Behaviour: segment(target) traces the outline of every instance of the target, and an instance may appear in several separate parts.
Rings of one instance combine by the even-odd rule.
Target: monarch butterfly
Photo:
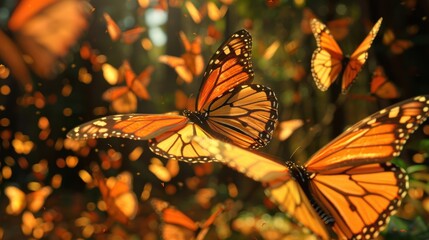
[[[106,180],[103,175],[98,165],[92,168],[94,178],[97,182],[99,188],[102,195],[103,201],[105,202],[108,214],[113,218],[121,223],[126,224],[132,219],[136,216],[138,209],[138,202],[137,198],[135,194],[132,190],[132,175],[128,172],[124,172],[120,174],[116,177],[111,177]]]
[[[121,78],[122,73],[124,75],[126,86],[115,86],[110,88],[104,92],[102,96],[103,100],[111,102],[112,108],[118,113],[128,113],[136,110],[137,106],[137,97],[141,99],[148,100],[151,98],[147,89],[151,79],[151,75],[154,70],[154,66],[149,66],[144,70],[137,76],[130,66],[126,60],[118,72],[118,83]]]
[[[185,49],[185,52],[182,56],[178,57],[166,55],[159,56],[159,61],[166,64],[175,69],[176,73],[178,74],[181,79],[187,83],[192,83],[194,76],[198,76],[202,73],[204,66],[204,62],[203,58],[201,54],[201,37],[197,36],[191,43],[183,32],[180,32],[180,37],[183,45]]]
[[[145,28],[141,27],[136,27],[132,29],[122,32],[122,31],[117,24],[111,17],[108,13],[104,13],[103,16],[106,22],[107,26],[107,31],[112,41],[117,41],[120,39],[126,44],[131,44],[135,42],[145,30]]]
[[[284,166],[269,158],[214,139],[205,139],[197,136],[193,138],[202,147],[210,152],[219,161],[257,181],[261,182],[266,188],[266,193],[281,209],[322,239],[332,238],[331,229],[339,239],[370,239],[375,238],[387,223],[390,217],[397,209],[406,193],[408,185],[408,179],[406,173],[400,168],[389,162],[394,157],[398,156],[406,141],[419,125],[424,122],[429,115],[429,96],[419,96],[381,110],[350,127],[345,132],[314,154],[303,167],[288,160]]]
[[[275,137],[281,141],[285,141],[287,139],[299,128],[304,124],[303,120],[299,119],[290,119],[292,120],[288,120],[280,122],[279,122],[278,126],[275,131],[274,133]]]
[[[317,43],[317,48],[313,53],[311,63],[312,74],[317,87],[322,91],[326,91],[332,83],[336,80],[339,75],[342,77],[342,93],[346,94],[368,57],[368,51],[381,26],[382,18],[380,18],[363,41],[356,50],[352,53],[350,57],[344,56],[342,51],[328,29],[325,24],[321,23],[318,19],[314,18],[311,22],[311,28]]]
[[[400,94],[398,89],[394,84],[394,83],[388,80],[386,76],[382,67],[378,66],[374,71],[370,87],[370,90],[371,94],[383,99],[392,99],[399,98]]]
[[[0,31],[1,44],[0,57],[10,69],[15,78],[26,86],[26,88],[31,88],[32,80],[26,64],[28,64],[37,75],[46,79],[52,79],[64,69],[63,59],[67,54],[69,49],[77,40],[81,34],[88,26],[88,18],[93,8],[86,0],[26,0],[19,2],[12,14],[8,22],[8,27],[11,31],[13,40]]]
[[[165,158],[175,158],[179,160],[191,162],[204,162],[214,160],[207,151],[191,143],[190,136],[195,135],[210,137],[215,137],[238,145],[245,148],[258,148],[264,146],[271,140],[273,129],[278,117],[278,103],[274,93],[271,89],[258,84],[250,84],[254,76],[251,60],[251,38],[247,30],[239,30],[220,46],[210,61],[204,74],[203,80],[195,106],[196,111],[183,110],[183,116],[174,113],[164,114],[138,114],[114,115],[101,118],[85,123],[71,130],[66,136],[76,139],[120,137],[138,140],[149,140],[150,147],[153,152]]]
[[[161,229],[162,239],[166,240],[189,239],[200,240],[204,239],[208,232],[210,227],[214,222],[219,215],[224,211],[224,207],[219,207],[204,223],[196,222],[191,219],[182,212],[178,210],[167,202],[155,198],[151,200],[151,204],[161,219],[162,223]]]

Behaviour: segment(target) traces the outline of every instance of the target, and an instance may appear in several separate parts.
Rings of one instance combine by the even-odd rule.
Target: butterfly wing
[[[328,239],[329,234],[324,224],[311,205],[309,200],[304,193],[302,188],[299,185],[292,177],[287,167],[268,158],[259,154],[234,146],[230,144],[213,139],[206,139],[194,136],[193,140],[206,149],[219,161],[228,166],[263,184],[266,188],[265,192],[270,199],[279,206],[279,208],[291,217],[309,229],[318,236],[324,239]]]
[[[135,95],[142,99],[147,100],[151,98],[147,89],[148,83],[149,85],[151,75],[154,70],[153,66],[149,66],[136,77],[132,70],[125,70],[125,78],[128,86],[132,91]]]
[[[198,136],[211,138],[213,137],[198,125],[192,122],[188,122],[183,128],[165,132],[150,140],[149,141],[149,146],[152,151],[157,154],[165,158],[175,158],[181,161],[196,163],[194,162],[207,162],[215,160],[207,151],[191,141],[191,136]]]
[[[272,90],[261,85],[242,85],[231,89],[204,106],[202,111],[208,113],[207,122],[211,134],[217,136],[221,139],[226,140],[244,148],[259,148],[266,145],[271,139],[278,116],[278,104],[276,96]]]
[[[403,170],[389,162],[385,163],[379,163],[356,166],[345,167],[337,170],[338,173],[322,174],[313,174],[310,186],[314,196],[329,212],[335,220],[333,228],[339,239],[374,239],[389,221],[389,217],[395,213],[406,193],[408,185],[408,179],[406,174]]]
[[[21,1],[13,13],[8,23],[8,25],[14,34],[14,38],[22,50],[23,53],[27,55],[27,62],[31,66],[35,73],[44,78],[50,79],[63,70],[62,58],[66,56],[70,47],[74,44],[82,33],[88,26],[88,18],[93,8],[86,0],[69,0],[47,1],[28,0],[26,1]]]
[[[125,114],[113,115],[100,118],[87,122],[76,127],[67,133],[67,137],[77,140],[81,140],[91,138],[100,138],[119,137],[137,140],[148,140],[168,131],[176,131],[184,127],[188,123],[188,119],[186,117],[173,114]]]
[[[188,83],[192,83],[193,77],[191,70],[186,66],[186,62],[185,61],[182,57],[178,57],[166,55],[161,55],[158,60],[161,62],[166,64],[175,69],[176,72],[181,79]]]
[[[313,77],[317,87],[322,91],[326,91],[332,83],[336,80],[338,76],[341,72],[343,63],[342,62],[344,57],[342,51],[326,26],[326,25],[321,22],[317,19],[313,18],[311,22],[311,28],[317,44],[317,49],[313,53],[311,63],[311,68]]]
[[[420,96],[402,102],[379,111],[354,125],[330,143],[320,150],[307,162],[306,167],[311,174],[311,187],[313,195],[326,207],[335,220],[334,229],[341,238],[352,238],[367,237],[374,238],[388,221],[389,216],[397,209],[406,193],[407,183],[406,174],[399,168],[388,162],[399,154],[410,135],[429,115],[429,101],[428,96]]]
[[[137,213],[137,209],[138,201],[136,196],[132,191],[131,187],[131,183],[127,183],[120,180],[122,179],[108,179],[113,180],[113,184],[108,184],[101,171],[99,167],[96,166],[92,168],[94,178],[97,182],[99,188],[102,195],[103,201],[105,202],[108,214],[113,218],[118,221],[124,224],[128,224],[129,220],[134,218]]]
[[[383,99],[394,99],[399,97],[400,95],[398,88],[394,85],[394,83],[388,80],[386,76],[382,67],[378,66],[374,72],[373,75],[371,82],[370,89],[371,94]]]
[[[195,237],[196,231],[198,231],[199,227],[196,222],[191,219],[182,212],[178,210],[167,202],[157,199],[152,199],[151,204],[155,210],[155,212],[159,215],[162,222],[161,230],[163,239],[168,240],[179,239],[183,240],[188,239],[194,239]]]
[[[366,61],[368,57],[368,51],[370,48],[374,39],[376,37],[381,25],[382,19],[381,17],[373,27],[370,32],[367,36],[359,46],[352,54],[347,65],[344,70],[342,78],[342,93],[346,93],[355,79],[357,74],[361,71],[362,67]]]
[[[355,166],[370,163],[377,163],[386,162],[399,155],[406,141],[419,125],[425,121],[429,114],[429,96],[419,96],[404,101],[381,110],[355,124],[312,156],[306,164],[308,171],[329,174],[329,171],[349,166]]]
[[[252,40],[250,34],[244,29],[236,32],[218,48],[216,52],[212,57],[209,62],[204,73],[203,80],[197,100],[196,110],[200,110],[208,103],[225,92],[236,86],[241,84],[250,83],[253,79],[253,69],[251,61],[251,54]]]

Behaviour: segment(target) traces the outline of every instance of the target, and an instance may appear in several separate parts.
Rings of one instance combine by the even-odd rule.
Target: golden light
[[[143,188],[143,189],[140,199],[141,197],[141,200],[145,201],[149,199],[151,192],[152,188],[152,184],[150,183],[146,183]]]
[[[51,182],[51,186],[56,189],[57,189],[61,186],[62,182],[62,175],[58,174],[56,174],[52,177]]]
[[[10,179],[12,175],[12,169],[8,166],[4,166],[1,171],[2,177],[5,179]]]
[[[67,167],[72,168],[76,167],[76,166],[78,163],[79,159],[75,156],[67,156],[66,159],[66,163]]]
[[[129,155],[129,159],[130,161],[134,161],[138,160],[143,152],[143,148],[141,147],[136,147]]]
[[[141,44],[143,48],[144,49],[148,51],[152,49],[153,47],[153,45],[150,39],[148,38],[144,38],[141,40]]]
[[[62,89],[61,94],[65,97],[71,96],[70,95],[72,91],[72,86],[68,84],[66,84]]]
[[[425,155],[421,153],[418,153],[414,154],[412,158],[415,163],[423,163],[425,160]]]
[[[71,108],[64,108],[63,111],[63,115],[67,117],[71,116],[73,111],[72,110]]]
[[[10,73],[10,71],[7,67],[2,64],[0,64],[0,78],[5,79],[8,77],[9,77]],[[2,238],[0,235],[0,239]]]
[[[103,75],[105,80],[111,85],[115,85],[117,83],[119,75],[119,73],[117,69],[111,65],[107,63],[104,63],[102,66]]]
[[[40,189],[41,187],[41,183],[37,182],[30,182],[27,184],[27,188],[32,191],[36,191]]]
[[[92,182],[93,180],[92,176],[85,170],[80,170],[78,174],[79,174],[79,175],[82,180],[83,181],[88,184]]]
[[[1,94],[6,96],[10,94],[11,90],[9,86],[8,85],[4,85],[0,87],[0,92]]]

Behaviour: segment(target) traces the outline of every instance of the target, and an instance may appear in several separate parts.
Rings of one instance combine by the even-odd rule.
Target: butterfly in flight
[[[111,17],[108,13],[104,13],[103,16],[106,22],[107,26],[107,31],[112,41],[117,41],[121,39],[124,43],[129,45],[130,44],[134,43],[141,35],[145,30],[145,28],[139,26],[123,32],[119,27],[117,24]]]
[[[25,1],[19,1],[8,22],[8,27],[11,32],[12,37],[7,36],[4,32],[0,31],[0,38],[2,43],[0,47],[0,58],[2,62],[10,68],[12,74],[19,82],[23,84],[28,91],[32,91],[32,82],[31,75],[27,67],[28,66],[39,76],[45,79],[52,79],[64,69],[64,59],[68,53],[70,47],[74,45],[85,29],[89,26],[88,19],[93,9],[87,0],[27,0]]]
[[[117,83],[121,83],[125,78],[125,85],[114,86],[108,89],[104,92],[102,96],[103,100],[111,102],[111,106],[114,111],[118,113],[127,113],[135,111],[137,108],[137,103],[138,99],[149,100],[150,98],[149,92],[147,88],[151,80],[151,75],[154,70],[154,66],[149,66],[144,69],[141,73],[137,75],[132,69],[128,61],[124,61],[124,62],[117,72]]]
[[[167,202],[155,198],[151,200],[151,204],[157,213],[160,217],[162,222],[161,231],[162,239],[166,240],[187,239],[201,240],[205,238],[211,226],[219,215],[224,211],[224,207],[220,207],[204,222],[195,222],[182,212]]]
[[[203,72],[204,66],[204,62],[203,58],[201,54],[201,37],[197,36],[191,43],[183,32],[180,32],[180,37],[183,45],[185,49],[185,53],[179,57],[167,55],[163,55],[159,57],[159,61],[166,64],[175,69],[176,72],[181,79],[187,83],[191,83],[195,76],[199,76]]]
[[[388,80],[387,76],[386,76],[382,67],[378,65],[374,71],[370,86],[370,92],[375,96],[382,99],[395,99],[400,97],[400,93],[397,87],[392,81]]]
[[[126,224],[136,216],[138,209],[138,201],[136,196],[132,188],[132,177],[131,173],[127,172],[123,172],[116,177],[111,177],[107,179],[103,175],[99,166],[95,166],[92,168],[93,176],[97,183],[99,188],[108,213],[112,218],[124,224]]]
[[[330,32],[327,26],[314,17],[311,22],[311,28],[317,43],[317,48],[313,53],[311,63],[311,69],[313,77],[317,87],[322,91],[326,91],[335,80],[340,76],[342,80],[341,88],[344,95],[347,92],[356,78],[357,75],[361,70],[368,57],[368,52],[381,26],[382,18],[380,18],[363,41],[353,53],[349,56],[345,56]]]
[[[312,156],[303,167],[289,160],[284,164],[279,163],[271,158],[213,139],[194,137],[194,141],[214,155],[217,160],[263,184],[270,199],[279,206],[281,210],[310,230],[321,239],[329,239],[333,238],[344,239],[374,239],[388,222],[390,217],[400,205],[407,192],[408,180],[406,172],[389,161],[395,157],[399,156],[404,144],[417,127],[425,121],[429,115],[429,96],[418,96],[381,110],[355,124]]]
[[[182,161],[195,162],[204,162],[216,160],[207,151],[191,143],[190,137],[194,135],[220,139],[237,145],[244,148],[259,148],[264,146],[271,140],[275,124],[278,117],[278,103],[274,91],[262,85],[251,84],[254,75],[251,60],[251,50],[252,40],[250,34],[245,30],[240,30],[234,34],[220,46],[210,60],[205,72],[195,106],[195,112],[185,109],[181,115],[175,113],[159,114],[135,114],[115,115],[99,118],[76,127],[67,134],[68,138],[77,139],[118,137],[140,140],[149,140],[150,149],[155,153],[166,158],[175,158]]]

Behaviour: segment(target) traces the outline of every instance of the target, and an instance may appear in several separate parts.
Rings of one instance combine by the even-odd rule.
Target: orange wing
[[[296,220],[322,239],[328,239],[329,235],[328,231],[324,223],[312,206],[300,185],[294,180],[286,166],[258,153],[249,151],[218,140],[198,137],[192,139],[213,155],[217,160],[230,167],[263,184],[266,188],[265,192],[276,205],[283,211],[293,219]]]
[[[187,83],[191,83],[194,77],[199,75],[202,73],[204,66],[204,62],[203,58],[201,54],[201,37],[197,36],[191,43],[183,32],[180,32],[180,37],[183,45],[185,49],[185,52],[182,56],[178,57],[166,55],[159,56],[159,61],[168,65],[174,69],[181,79]]]
[[[378,66],[374,71],[373,76],[371,81],[370,90],[371,94],[372,94],[382,99],[392,99],[399,98],[400,94],[398,89],[393,82],[389,81],[386,76],[384,72],[382,67]]]
[[[137,76],[135,74],[132,69],[126,69],[125,72],[125,77],[127,85],[135,95],[142,99],[147,100],[151,99],[150,98],[149,91],[148,93],[147,87],[149,84],[151,75],[154,70],[154,66],[149,66]]]
[[[344,167],[356,166],[369,163],[378,163],[390,161],[393,157],[397,157],[406,141],[419,125],[425,121],[429,114],[429,96],[420,96],[404,101],[384,109],[362,120],[351,127],[312,156],[310,160],[305,164],[309,172],[315,172],[325,174],[337,173],[336,171]]]
[[[8,25],[14,36],[15,41],[23,53],[27,55],[26,61],[37,75],[47,79],[53,78],[64,69],[63,59],[67,54],[71,46],[74,45],[82,33],[88,26],[88,18],[93,8],[86,0],[27,0],[20,2],[9,20]]]
[[[162,235],[164,240],[190,239],[203,240],[210,227],[213,223],[219,214],[223,212],[223,208],[220,208],[216,211],[206,220],[204,224],[199,223],[194,221],[187,216],[183,213],[167,202],[157,199],[152,199],[151,202],[152,206],[160,217],[162,222]]]
[[[67,137],[79,140],[91,138],[100,138],[119,137],[140,140],[148,140],[157,137],[162,134],[169,131],[176,131],[184,127],[189,121],[186,117],[173,114],[154,114],[150,115],[144,114],[126,114],[120,115],[113,115],[96,119],[82,124],[68,132]]]
[[[197,100],[196,110],[200,111],[206,104],[211,102],[214,99],[237,85],[249,83],[253,80],[254,73],[251,58],[252,39],[249,33],[243,29],[235,33],[219,47],[210,60],[205,71]]]
[[[116,178],[110,178],[106,181],[99,167],[95,166],[92,170],[93,170],[93,175],[96,180],[104,201],[106,205],[107,211],[110,216],[121,223],[126,224],[132,219],[136,216],[138,208],[138,202],[137,198],[135,194],[132,190],[132,177],[130,173],[126,172],[121,174]]]
[[[355,79],[357,75],[361,70],[368,57],[368,52],[371,46],[373,41],[377,35],[382,21],[381,17],[373,27],[367,36],[359,46],[352,54],[347,65],[344,70],[342,78],[342,93],[346,93]]]
[[[402,199],[405,195],[408,184],[406,174],[399,168],[388,162],[399,154],[410,135],[429,115],[429,96],[420,96],[402,102],[382,110],[357,123],[319,151],[307,162],[306,167],[310,175],[312,194],[329,212],[335,220],[334,230],[340,238],[375,238],[387,223],[389,216],[393,214],[400,204]]]
[[[197,162],[209,162],[215,160],[206,150],[195,144],[191,140],[191,136],[199,136],[211,138],[213,137],[198,125],[192,122],[189,122],[182,128],[178,130],[168,131],[163,134],[161,134],[154,138],[149,141],[149,146],[152,151],[157,154],[165,158],[175,158],[181,161],[196,163]]]
[[[278,104],[274,92],[270,89],[261,85],[241,85],[226,92],[212,101],[204,105],[202,111],[207,113],[207,123],[209,127],[208,132],[222,140],[226,140],[244,148],[259,148],[267,145],[271,139],[278,116]]]
[[[322,91],[326,91],[330,86],[337,78],[342,71],[343,67],[343,60],[344,58],[343,53],[336,41],[335,41],[326,25],[321,22],[317,19],[313,18],[311,22],[311,28],[317,44],[317,49],[313,53],[311,63],[311,68],[313,77],[317,87]]]
[[[325,208],[332,216],[335,220],[333,228],[339,239],[374,239],[389,221],[389,217],[396,212],[407,192],[408,182],[406,172],[389,162],[360,165],[355,167],[353,166],[336,169],[338,173],[320,174],[316,173],[312,175],[310,187],[313,195]]]

